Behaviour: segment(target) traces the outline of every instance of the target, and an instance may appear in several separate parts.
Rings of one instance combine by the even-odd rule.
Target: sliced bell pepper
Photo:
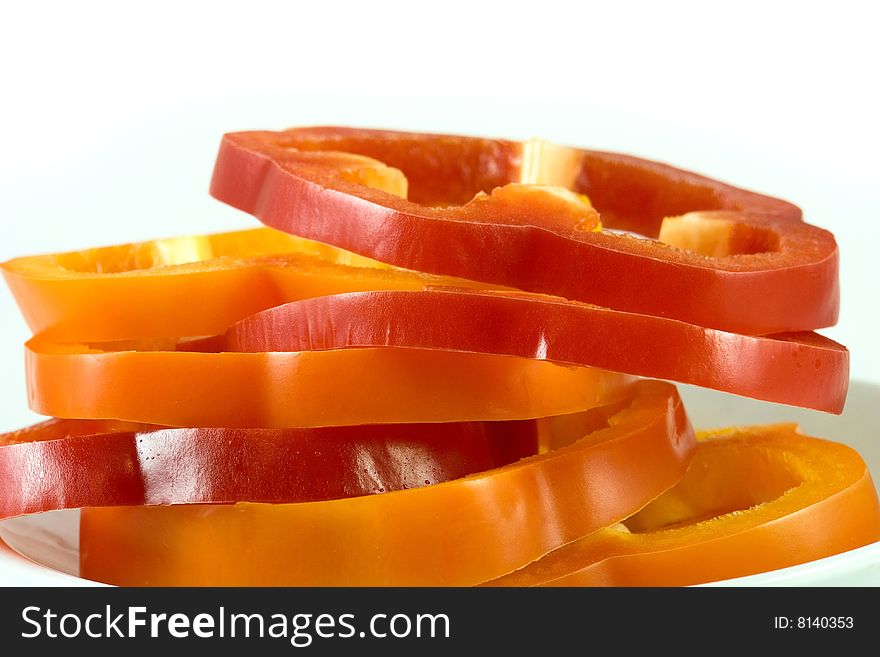
[[[206,335],[220,332],[250,313],[288,302],[347,292],[418,291],[439,287],[485,287],[478,283],[397,269],[336,249],[268,229],[165,240],[14,260],[3,265],[5,274],[38,340],[31,345],[30,362],[45,361],[46,352],[64,350],[68,361],[74,362],[73,347],[52,346],[47,342],[96,342]],[[550,359],[571,364],[597,366],[638,375],[669,378],[769,400],[840,411],[847,384],[847,354],[839,345],[808,334],[768,339],[745,338],[657,317],[622,313],[533,296],[533,303],[515,302],[524,312],[497,313],[507,301],[479,296],[479,303],[488,307],[470,314],[475,298],[444,296],[444,309],[427,307],[432,296],[392,295],[345,301],[357,316],[342,308],[317,315],[303,306],[311,321],[285,316],[285,321],[301,327],[289,342],[263,348],[226,345],[224,349],[252,351],[289,351],[352,346],[418,346],[539,357],[542,349],[551,353]],[[188,421],[165,416],[123,415],[118,411],[91,410],[80,414],[56,405],[51,381],[35,380],[33,400],[40,412],[63,417],[122,417],[179,426],[206,423],[191,416]],[[505,348],[477,343],[502,338],[485,330],[490,325],[506,326],[505,336],[521,335],[526,323],[534,340]],[[560,339],[560,323],[563,343],[577,339],[581,353],[576,358],[560,356],[560,344],[541,347],[541,341]],[[319,320],[336,329],[333,344],[319,345],[326,336],[311,336]],[[376,344],[348,340],[367,328],[360,315],[370,319]],[[94,371],[110,357],[77,361]],[[412,326],[413,317],[423,317],[425,329]],[[803,368],[817,370],[804,385]],[[446,335],[430,338],[419,334],[439,330]],[[388,326],[409,321],[406,332]],[[75,397],[89,388],[77,388],[63,397]],[[339,332],[345,324],[347,342],[339,342]],[[552,409],[550,414],[575,410],[570,406]],[[433,322],[436,311],[448,319],[441,323]],[[778,359],[782,352],[795,354],[794,358]],[[430,420],[412,415],[410,421]]]
[[[589,433],[573,432],[574,442],[498,469],[423,488],[323,502],[278,505],[244,504],[221,506],[124,507],[82,510],[80,539],[82,577],[123,585],[467,585],[479,583],[519,568],[559,546],[625,518],[675,483],[684,472],[694,447],[693,434],[674,386],[660,382],[642,381],[636,384],[631,402],[590,411]]]
[[[669,491],[619,526],[608,528],[564,547],[523,568],[490,584],[514,586],[680,586],[738,577],[796,565],[852,549],[880,540],[880,510],[876,491],[865,463],[853,449],[841,444],[804,436],[792,424],[723,430],[699,436],[697,450],[686,476]]]
[[[171,429],[121,423],[69,420],[52,420],[0,436],[0,519],[60,509],[99,506],[253,502],[306,502],[343,498],[416,488],[499,467],[538,452],[538,424],[534,421],[486,423],[445,423],[274,430],[205,428]]]
[[[543,362],[492,355],[470,354],[411,349],[353,349],[322,352],[210,353],[179,351],[176,341],[113,343],[96,347],[29,341],[26,350],[29,406],[36,412],[60,418],[117,419],[179,427],[254,427],[271,428],[337,426],[362,424],[527,419],[576,412],[624,398],[634,377],[596,369],[565,367]]]
[[[421,289],[429,285],[486,286],[482,284],[401,270],[322,244],[311,242],[266,228],[234,232],[167,239],[63,253],[18,258],[2,264],[2,271],[32,332],[43,340],[62,342],[101,341],[212,335],[224,331],[230,324],[253,313],[285,302],[340,292],[385,289]]]
[[[835,324],[839,310],[838,251],[833,234],[802,222],[800,209],[784,201],[746,191],[666,165],[612,153],[570,149],[530,149],[517,142],[464,137],[327,127],[227,134],[222,141],[211,186],[212,195],[278,229],[346,249],[399,267],[493,283],[638,313],[669,317],[702,326],[753,335],[814,329]],[[601,213],[603,226],[665,239],[670,244],[601,230],[594,207],[577,195],[587,195]],[[563,186],[558,188],[521,185],[524,179]],[[534,170],[553,171],[548,177]]]
[[[263,311],[234,325],[224,336],[191,343],[191,347],[222,351],[261,352],[330,350],[354,347],[401,347],[505,355],[570,365],[591,366],[636,375],[670,379],[762,399],[839,413],[843,409],[848,383],[848,352],[843,346],[812,332],[759,337],[732,334],[655,316],[632,314],[539,295],[513,292],[436,289],[421,291],[377,291],[326,296],[287,304]]]

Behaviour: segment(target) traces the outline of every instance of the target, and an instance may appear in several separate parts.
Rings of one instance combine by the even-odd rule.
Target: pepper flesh
[[[499,467],[538,452],[538,423],[534,421],[486,423],[444,423],[347,427],[289,430],[199,428],[171,429],[126,423],[68,420],[52,420],[0,436],[0,518],[85,506],[99,506],[255,502],[305,502],[352,497],[420,487]]]
[[[490,584],[510,586],[681,586],[738,577],[796,565],[856,548],[880,540],[880,508],[871,476],[859,455],[848,446],[801,435],[794,424],[724,430],[699,436],[697,451],[686,475],[679,483],[619,527],[608,528],[566,546],[525,567]]]
[[[48,342],[115,341],[157,337],[196,336],[219,332],[254,311],[296,300],[332,297],[315,305],[343,303],[332,294],[355,292],[374,293],[358,303],[353,297],[344,303],[359,305],[348,314],[307,312],[313,305],[291,306],[309,315],[307,336],[299,329],[292,337],[298,346],[250,347],[246,351],[272,351],[355,346],[427,347],[491,353],[495,347],[472,343],[498,338],[486,326],[505,325],[505,335],[521,334],[524,316],[543,342],[533,351],[534,338],[499,353],[537,358],[561,352],[553,329],[580,307],[580,324],[569,321],[560,341],[593,345],[564,363],[595,366],[636,375],[668,378],[754,397],[837,412],[841,410],[848,380],[848,353],[839,345],[809,333],[768,338],[745,337],[662,318],[565,303],[548,297],[520,295],[533,301],[531,311],[496,317],[494,310],[480,322],[486,311],[464,312],[476,298],[485,307],[496,310],[513,298],[503,290],[485,290],[483,284],[397,269],[330,247],[265,229],[253,231],[181,238],[15,260],[5,264],[5,274],[38,337],[29,354],[31,362],[60,347]],[[159,415],[131,415],[109,410],[66,411],[86,387],[63,393],[60,407],[54,390],[43,391],[37,381],[32,399],[38,411],[62,417],[115,417],[182,426],[207,422],[193,417],[190,422]],[[460,296],[461,307],[429,308],[433,288],[477,289],[484,297]],[[402,316],[384,319],[369,342],[352,343],[351,338],[368,324],[354,318],[364,316],[374,325],[377,313],[393,308]],[[426,315],[423,329],[410,326],[405,334],[391,325]],[[446,333],[438,342],[420,334],[438,329]],[[320,347],[324,335],[336,331],[336,342]],[[285,321],[302,327],[304,318],[293,316]],[[805,386],[804,368],[817,370]],[[280,316],[284,311],[275,309],[256,317]],[[434,418],[412,415],[408,421],[428,421]],[[447,318],[442,324],[432,321],[436,314]],[[342,326],[346,326],[345,341],[338,340]],[[661,350],[647,348],[656,342],[666,346]],[[438,419],[450,421],[461,419],[447,414]],[[119,351],[122,344],[98,348]],[[87,367],[98,370],[98,364],[85,360]]]
[[[297,238],[279,231],[264,228],[234,232],[175,238],[14,259],[2,264],[3,274],[32,332],[42,340],[59,342],[102,341],[212,335],[224,331],[230,324],[251,314],[286,302],[340,292],[386,289],[419,289],[433,285],[478,286],[486,285],[397,269],[329,246]]]
[[[126,585],[473,585],[519,568],[558,546],[625,518],[676,482],[683,474],[694,447],[693,434],[674,386],[657,381],[637,382],[630,402],[587,412],[604,427],[572,436],[575,442],[498,469],[425,488],[325,502],[287,505],[182,506],[163,508],[139,507],[83,509],[81,523],[81,576]]]
[[[813,332],[760,337],[738,335],[653,316],[637,315],[539,295],[509,292],[437,289],[421,291],[380,291],[326,296],[279,306],[240,321],[221,337],[193,343],[192,348],[244,352],[326,350],[354,347],[389,347],[429,349],[503,355],[545,360],[564,365],[592,366],[633,375],[666,378],[757,398],[839,413],[843,409],[848,383],[848,352],[840,345]]]
[[[576,156],[572,192],[589,195],[608,228],[632,231],[653,238],[660,235],[663,218],[693,213],[686,229],[667,230],[674,244],[689,245],[680,235],[699,228],[703,220],[729,223],[718,258],[653,241],[593,229],[599,224],[591,207],[563,203],[545,189],[520,186],[523,144],[499,140],[329,127],[226,134],[221,144],[210,192],[217,198],[257,217],[267,225],[405,268],[493,283],[639,313],[675,318],[692,324],[752,335],[813,329],[835,324],[839,310],[838,249],[831,233],[802,222],[800,209],[784,201],[746,191],[665,165],[613,153],[568,149]],[[404,177],[408,183],[408,198],[400,198]]]
[[[616,401],[626,396],[634,377],[591,368],[564,367],[545,362],[501,356],[408,349],[352,349],[321,352],[203,353],[176,350],[176,341],[103,345],[112,352],[86,346],[30,341],[25,349],[29,405],[37,413],[63,418],[116,419],[180,427],[254,427],[271,428],[337,426],[367,424],[529,419],[575,412]]]

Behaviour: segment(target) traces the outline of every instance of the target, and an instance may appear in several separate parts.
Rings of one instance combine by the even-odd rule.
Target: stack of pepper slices
[[[843,445],[805,436],[793,425],[732,428],[695,435],[674,384],[642,377],[679,381],[769,401],[840,413],[848,384],[848,351],[812,331],[835,323],[838,312],[838,249],[831,233],[805,223],[798,207],[684,171],[628,156],[527,142],[340,128],[233,133],[222,140],[210,193],[261,220],[266,228],[15,259],[2,269],[34,336],[25,347],[30,408],[55,419],[0,437],[0,518],[81,507],[80,566],[83,577],[125,585],[683,585],[751,574],[817,559],[880,540],[880,509],[871,477],[858,453]]]

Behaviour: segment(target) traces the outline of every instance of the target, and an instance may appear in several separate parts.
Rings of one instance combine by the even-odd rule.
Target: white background
[[[275,2],[29,3],[3,4],[0,24],[0,260],[27,254],[256,225],[253,220],[210,199],[206,190],[221,133],[246,129],[278,129],[299,124],[347,124],[523,138],[536,136],[564,143],[624,151],[666,161],[798,203],[810,221],[835,231],[842,250],[843,312],[839,326],[825,333],[851,347],[854,377],[880,381],[877,316],[880,233],[878,226],[878,23],[864,4],[837,2],[819,7],[804,3],[580,3],[544,1],[496,3]],[[25,407],[21,347],[28,334],[9,295],[0,293],[0,429],[14,428],[34,419]]]

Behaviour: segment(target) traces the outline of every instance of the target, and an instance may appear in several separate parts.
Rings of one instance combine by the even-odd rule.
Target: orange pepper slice
[[[586,412],[579,421],[552,428],[551,451],[498,469],[423,488],[333,501],[279,505],[245,504],[222,506],[188,505],[164,508],[130,507],[83,509],[81,520],[81,576],[124,585],[473,585],[515,570],[553,549],[627,517],[675,483],[684,473],[694,448],[693,433],[675,387],[660,381],[637,382],[629,402]]]
[[[848,446],[799,434],[795,425],[773,425],[722,430],[699,435],[697,450],[686,476],[675,486],[620,526],[607,528],[555,551],[524,568],[490,583],[509,586],[682,586],[738,577],[796,565],[856,548],[880,540],[880,507],[872,480],[863,459]]]
[[[156,241],[14,260],[4,264],[5,274],[37,338],[29,347],[33,409],[56,417],[115,418],[180,426],[218,424],[192,415],[181,419],[162,410],[170,403],[160,391],[173,383],[157,382],[153,393],[129,382],[121,361],[136,369],[166,357],[111,353],[135,348],[156,351],[159,345],[119,341],[149,338],[187,338],[225,331],[231,322],[257,326],[272,319],[276,344],[282,323],[288,345],[241,349],[231,344],[217,350],[292,351],[358,346],[439,349],[555,360],[557,364],[596,367],[626,374],[676,380],[758,398],[836,412],[842,409],[848,378],[848,354],[842,346],[809,332],[762,337],[733,334],[654,315],[639,315],[538,295],[488,288],[480,283],[396,269],[334,248],[266,229]],[[102,368],[124,382],[120,390],[157,400],[153,414],[101,405],[115,396],[111,390],[95,399],[91,392]],[[614,399],[601,391],[626,379],[606,374],[590,402],[545,408],[542,415],[572,412]],[[248,369],[249,376],[271,382],[287,378],[274,363],[283,357],[272,355],[265,366]],[[91,385],[58,390],[48,361],[67,363],[59,372]],[[404,422],[464,420],[440,408],[438,417],[414,411]],[[533,411],[511,409],[500,415],[467,415],[467,419],[512,419],[536,416]],[[274,419],[272,424],[245,425],[233,418],[228,426],[309,426],[306,419]],[[490,344],[506,335],[516,338],[515,350]],[[201,397],[198,368],[193,389],[183,398]],[[67,342],[115,342],[77,349]],[[199,363],[230,363],[234,357],[219,357]],[[164,346],[182,352],[187,348],[167,339]],[[805,386],[804,369],[816,370]],[[338,379],[338,368],[329,366],[328,375]],[[484,392],[473,400],[491,402]],[[355,416],[337,423],[362,422]]]
[[[332,295],[281,305],[239,321],[223,335],[193,343],[192,348],[242,352],[319,350],[369,347],[416,348],[503,355],[551,361],[558,364],[595,367],[640,376],[668,379],[761,399],[839,413],[843,408],[849,381],[849,353],[844,346],[813,332],[755,336],[744,336],[650,315],[638,315],[525,292],[465,290],[447,288],[416,291],[375,291]]]
[[[365,424],[529,419],[576,412],[623,398],[635,378],[598,369],[566,367],[547,362],[494,355],[471,354],[411,349],[354,349],[318,352],[208,353],[175,351],[176,341],[104,345],[112,352],[85,346],[30,341],[25,349],[29,405],[37,413],[61,418],[84,419],[113,419],[180,427],[254,427],[271,428],[337,426]]]
[[[232,322],[279,303],[342,292],[388,289],[418,290],[437,285],[485,286],[467,281],[400,270],[327,246],[263,228],[253,230],[161,240],[10,260],[2,270],[36,338],[26,346],[30,406],[39,413],[62,418],[119,419],[170,426],[303,427],[373,423],[524,419],[574,412],[620,399],[632,376],[489,356],[372,349],[346,353],[188,354],[174,337],[208,335],[224,331]]]
[[[333,247],[297,238],[272,229],[265,228],[233,232],[174,238],[13,259],[2,264],[2,272],[32,332],[43,340],[63,342],[125,340],[129,339],[212,335],[224,331],[230,324],[253,313],[286,302],[342,292],[388,289],[421,289],[433,285],[477,286],[483,288],[487,285],[397,269]]]

